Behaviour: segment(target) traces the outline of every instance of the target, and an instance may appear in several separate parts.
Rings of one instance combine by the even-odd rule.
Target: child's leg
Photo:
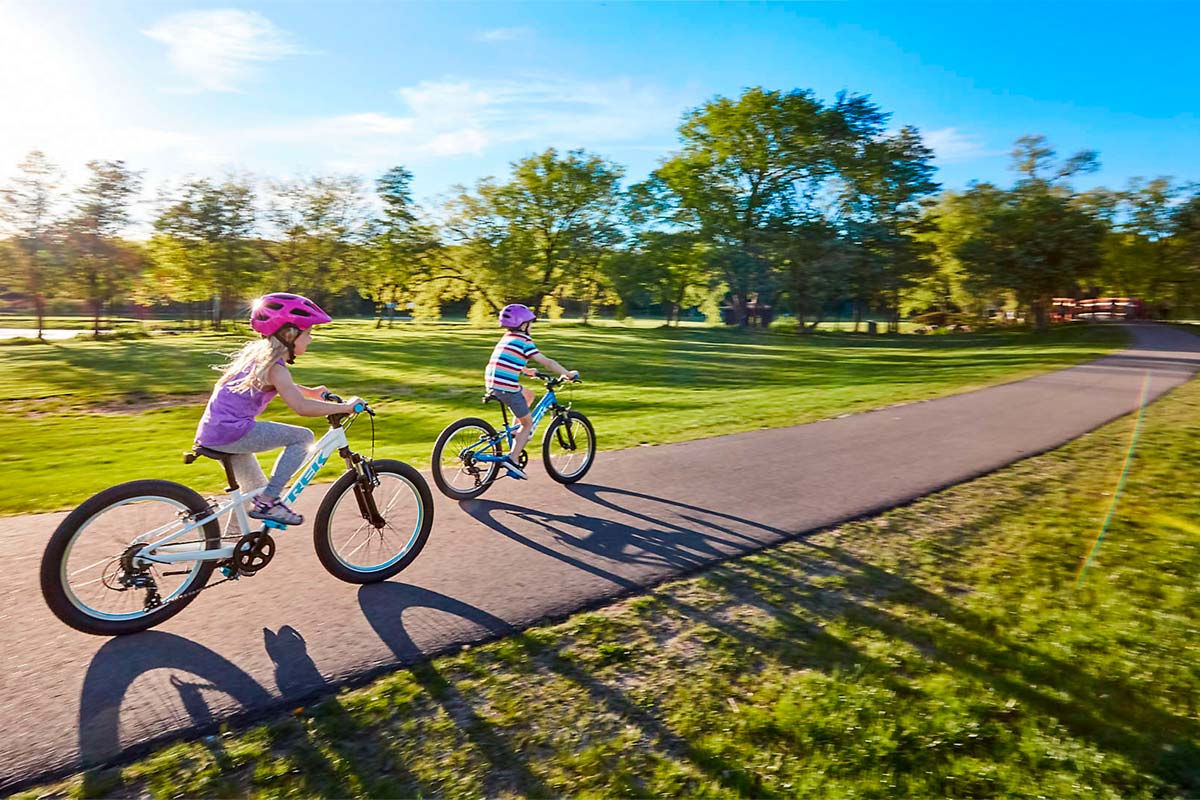
[[[232,456],[231,459],[234,475],[242,491],[249,492],[266,485],[267,479],[256,458],[253,453],[240,453]],[[245,533],[241,528],[240,523],[236,514],[230,514],[230,533],[235,534]]]
[[[522,425],[514,435],[514,439],[511,456],[515,462],[518,459],[521,453],[525,448],[532,434],[532,430],[533,422],[531,413],[516,420]]]
[[[250,432],[235,442],[218,448],[224,452],[250,454],[284,448],[261,495],[270,499],[278,499],[287,481],[305,461],[314,441],[313,431],[303,427],[272,422],[258,421]],[[250,490],[262,485],[261,481],[243,485],[243,489]],[[243,479],[238,475],[239,483]],[[257,475],[262,476],[261,469]]]
[[[519,417],[517,421],[521,423],[521,427],[514,437],[514,443],[512,451],[514,458],[518,457],[525,448],[532,434],[532,414],[527,412],[525,416]],[[526,409],[531,409],[534,404],[534,393],[528,388],[522,386],[520,390],[525,400]]]

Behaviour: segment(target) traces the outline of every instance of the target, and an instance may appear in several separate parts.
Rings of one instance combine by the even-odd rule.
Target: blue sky
[[[276,178],[334,170],[372,176],[397,163],[414,171],[417,196],[428,200],[482,176],[504,174],[510,161],[548,146],[589,148],[626,165],[630,179],[643,178],[676,143],[675,129],[682,113],[716,94],[735,95],[745,86],[811,88],[828,100],[841,89],[870,94],[901,125],[917,125],[938,154],[939,180],[952,189],[974,179],[1009,181],[1007,152],[1019,134],[1045,133],[1063,155],[1085,148],[1099,150],[1103,170],[1087,182],[1121,186],[1131,177],[1165,175],[1200,181],[1200,73],[1195,55],[1200,3],[889,3],[707,4],[693,3],[327,3],[29,2],[0,0],[0,176],[9,173],[23,152],[37,145],[74,173],[86,158],[122,158],[146,172],[150,186],[188,174],[219,174],[231,168]]]

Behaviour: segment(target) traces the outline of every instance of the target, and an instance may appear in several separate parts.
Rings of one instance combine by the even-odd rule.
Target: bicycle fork
[[[377,529],[383,528],[386,522],[382,517],[378,510],[372,490],[381,484],[374,472],[370,462],[345,448],[341,454],[345,460],[348,468],[356,473],[357,477],[354,487],[354,493],[362,518]]]

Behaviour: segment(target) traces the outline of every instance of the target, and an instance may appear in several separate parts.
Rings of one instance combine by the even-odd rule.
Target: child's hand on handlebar
[[[570,370],[563,374],[563,377],[571,381],[577,381],[579,378],[579,372],[576,370]]]
[[[538,376],[538,369],[528,366],[521,369],[522,373],[527,376],[534,377]]]
[[[366,409],[367,405],[366,401],[359,397],[353,396],[342,404],[344,409],[345,413],[358,413]]]

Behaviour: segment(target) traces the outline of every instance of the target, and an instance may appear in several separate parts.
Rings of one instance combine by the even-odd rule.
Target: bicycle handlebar
[[[353,410],[354,413],[363,413],[364,411],[371,416],[375,416],[375,412],[364,402],[359,402],[354,405]],[[326,391],[320,396],[324,400],[330,402],[340,403],[344,402],[342,398],[332,392]],[[336,415],[327,415],[331,417]]]
[[[562,376],[556,376],[537,371],[534,376],[548,383],[556,385],[563,383],[583,383],[582,379],[577,376],[573,378],[569,378]]]

